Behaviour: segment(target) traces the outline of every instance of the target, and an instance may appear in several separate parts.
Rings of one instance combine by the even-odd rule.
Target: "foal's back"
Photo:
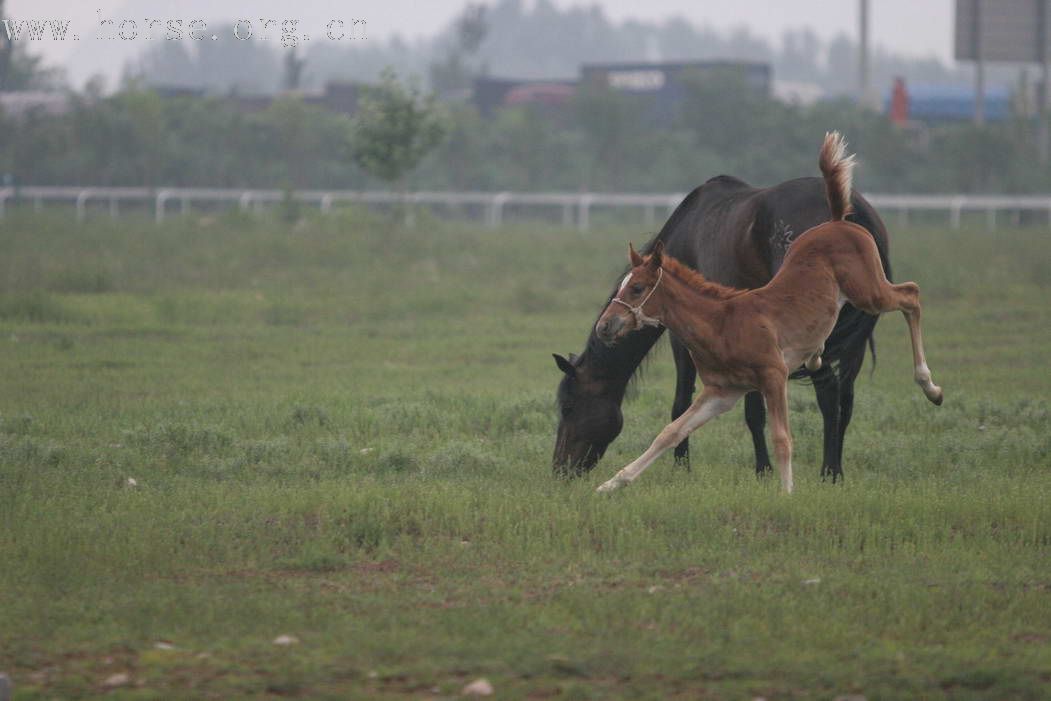
[[[888,283],[876,245],[866,230],[855,224],[845,221],[834,221],[822,224],[804,233],[790,248],[785,263],[771,285],[783,274],[784,280],[780,286],[783,292],[795,287],[809,295],[825,293],[843,296],[855,306],[871,314],[879,314],[879,306],[871,295]]]

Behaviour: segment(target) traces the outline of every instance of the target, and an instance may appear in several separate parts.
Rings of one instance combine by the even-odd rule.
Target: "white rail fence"
[[[645,223],[651,226],[657,223],[659,213],[670,214],[686,194],[474,192],[422,191],[404,194],[382,191],[297,191],[289,195],[279,190],[208,189],[197,188],[22,187],[0,189],[0,218],[11,201],[30,202],[38,211],[47,203],[72,203],[78,223],[86,220],[89,204],[106,205],[111,217],[119,216],[121,203],[138,203],[152,209],[156,223],[161,223],[177,203],[179,213],[188,213],[194,204],[227,204],[245,211],[257,211],[291,197],[298,202],[314,205],[326,213],[340,203],[359,203],[369,205],[395,205],[405,200],[407,217],[411,223],[417,206],[472,207],[478,209],[489,227],[501,227],[507,207],[560,212],[563,225],[586,230],[590,227],[592,210],[599,208],[637,208],[642,210]],[[995,230],[1003,212],[1019,215],[1024,212],[1046,216],[1046,222],[1051,228],[1051,195],[900,195],[866,194],[867,199],[886,217],[890,212],[897,212],[899,225],[907,223],[911,212],[945,212],[952,228],[960,228],[963,213],[984,213],[988,230]]]

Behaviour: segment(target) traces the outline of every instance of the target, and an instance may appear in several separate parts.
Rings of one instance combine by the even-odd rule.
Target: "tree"
[[[430,65],[431,87],[442,96],[464,94],[470,89],[472,79],[477,72],[485,73],[484,69],[470,66],[485,39],[488,32],[488,24],[485,4],[469,4],[455,23],[455,42],[443,60],[434,62]]]
[[[298,91],[301,86],[306,60],[298,56],[295,46],[285,54],[283,62],[283,83],[285,91]]]
[[[620,189],[625,187],[624,177],[631,145],[639,141],[639,135],[645,133],[647,125],[643,117],[644,104],[637,96],[617,92],[604,85],[583,86],[575,96],[573,102],[574,116],[584,136],[591,155],[589,173],[584,184],[588,189]]]
[[[0,90],[6,90],[10,89],[9,82],[9,72],[13,47],[11,40],[8,37],[6,32],[0,32]],[[5,19],[4,10],[4,0],[0,0],[0,20]]]
[[[403,85],[392,70],[387,69],[383,73],[380,84],[366,90],[359,104],[359,111],[353,122],[352,158],[361,168],[373,176],[390,184],[397,184],[399,191],[405,192],[407,174],[414,169],[427,154],[441,142],[447,130],[445,115],[436,104],[433,94],[423,96],[415,80]]]
[[[8,31],[0,31],[0,91],[33,90],[55,89],[64,83],[64,73],[60,69],[44,66],[42,59],[29,53],[24,42],[15,44],[8,35]],[[9,19],[5,15],[4,0],[0,0],[0,20]]]

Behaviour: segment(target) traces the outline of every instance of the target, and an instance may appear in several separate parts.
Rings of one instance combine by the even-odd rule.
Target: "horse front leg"
[[[841,459],[840,431],[841,413],[841,382],[836,372],[829,366],[824,366],[812,375],[814,390],[823,421],[823,460],[821,470],[821,479],[831,478],[833,484],[842,476]]]
[[[771,462],[764,433],[766,422],[766,410],[761,393],[752,390],[745,395],[744,415],[746,424],[751,434],[755,453],[755,469],[757,477],[764,477],[772,471]]]
[[[656,460],[663,452],[682,441],[694,430],[733,407],[743,393],[706,387],[701,394],[681,416],[666,426],[649,447],[640,457],[622,469],[612,478],[598,487],[597,492],[606,492],[615,490],[632,482]]]
[[[696,378],[696,368],[687,348],[676,338],[672,335],[671,340],[672,351],[676,367],[676,390],[671,417],[673,421],[687,411],[692,402]],[[690,471],[689,448],[689,439],[685,438],[675,448],[675,463],[684,467],[686,471]]]
[[[771,371],[763,379],[762,392],[770,417],[775,454],[781,479],[782,489],[787,493],[791,493],[794,487],[792,465],[792,440],[789,428],[787,386],[787,372]]]

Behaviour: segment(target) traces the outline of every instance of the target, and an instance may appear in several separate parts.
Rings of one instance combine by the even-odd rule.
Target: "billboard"
[[[956,0],[955,33],[955,58],[959,60],[971,60],[1044,63],[1051,50],[1051,0]]]

